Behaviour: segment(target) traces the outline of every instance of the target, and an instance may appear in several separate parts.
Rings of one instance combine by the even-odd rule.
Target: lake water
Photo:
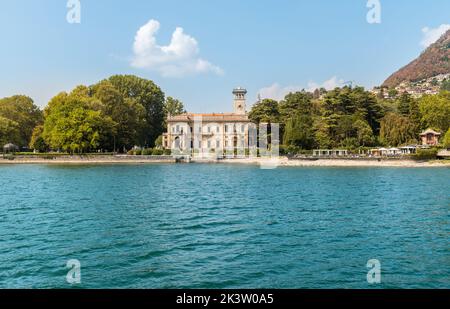
[[[273,170],[262,170],[253,166],[185,164],[172,165],[63,166],[29,165],[0,165],[0,288],[71,288],[66,279],[68,259],[78,259],[81,264],[81,288],[450,288],[450,168],[415,169],[391,168],[280,168]],[[381,264],[381,284],[369,285],[366,278],[369,269],[366,264],[369,259],[378,259]]]

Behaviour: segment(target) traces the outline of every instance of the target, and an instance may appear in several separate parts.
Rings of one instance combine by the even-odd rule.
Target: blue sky
[[[249,92],[249,105],[255,101],[258,93],[262,93],[263,97],[279,97],[287,91],[320,85],[333,86],[349,80],[369,88],[379,84],[393,72],[419,55],[424,48],[423,39],[436,33],[438,26],[445,30],[450,21],[450,0],[381,0],[381,24],[367,23],[367,0],[344,0],[340,1],[320,0],[144,0],[123,1],[117,0],[81,0],[81,24],[67,23],[67,0],[0,0],[1,66],[0,97],[21,94],[30,95],[39,106],[45,106],[50,98],[63,90],[67,91],[79,84],[91,84],[113,74],[133,74],[156,81],[167,95],[181,99],[190,112],[225,112],[231,109],[231,89],[236,86],[246,87]],[[176,40],[171,39],[177,27],[183,28],[177,31]]]

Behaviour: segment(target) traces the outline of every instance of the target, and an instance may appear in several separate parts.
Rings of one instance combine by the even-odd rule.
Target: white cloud
[[[306,90],[309,91],[313,91],[320,88],[324,88],[327,90],[331,90],[337,87],[339,87],[343,86],[344,82],[344,80],[343,79],[339,79],[335,76],[334,76],[328,80],[324,81],[322,84],[318,84],[314,82],[309,82]]]
[[[328,90],[331,90],[337,87],[343,86],[344,80],[338,78],[335,76],[327,80],[320,84],[315,82],[308,82],[307,87],[301,86],[295,86],[293,85],[284,87],[277,83],[275,83],[270,86],[259,89],[259,94],[262,99],[269,98],[269,99],[280,100],[284,99],[285,96],[291,92],[295,92],[304,90],[313,92],[315,89],[324,88]]]
[[[161,46],[157,44],[155,36],[160,28],[160,23],[153,19],[139,29],[135,36],[133,47],[133,57],[131,61],[131,65],[136,68],[154,70],[166,77],[180,77],[200,73],[207,73],[211,72],[220,75],[224,73],[222,69],[199,57],[199,49],[197,40],[191,36],[184,33],[183,28],[177,27],[173,33],[170,44],[166,46]]]
[[[434,43],[445,33],[449,30],[450,30],[450,24],[442,24],[436,28],[433,28],[425,27],[422,29],[423,37],[421,42],[420,43],[421,46],[425,48],[429,47],[430,45]]]

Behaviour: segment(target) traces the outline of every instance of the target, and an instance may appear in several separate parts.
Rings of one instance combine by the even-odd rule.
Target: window
[[[228,133],[228,125],[225,125],[225,132]]]
[[[216,148],[219,148],[220,146],[220,142],[218,139],[216,142]]]

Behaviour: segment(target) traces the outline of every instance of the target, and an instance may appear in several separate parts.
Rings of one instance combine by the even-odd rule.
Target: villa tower
[[[246,114],[246,98],[247,90],[243,88],[239,87],[233,90],[234,100],[234,112],[235,114],[244,115]]]

